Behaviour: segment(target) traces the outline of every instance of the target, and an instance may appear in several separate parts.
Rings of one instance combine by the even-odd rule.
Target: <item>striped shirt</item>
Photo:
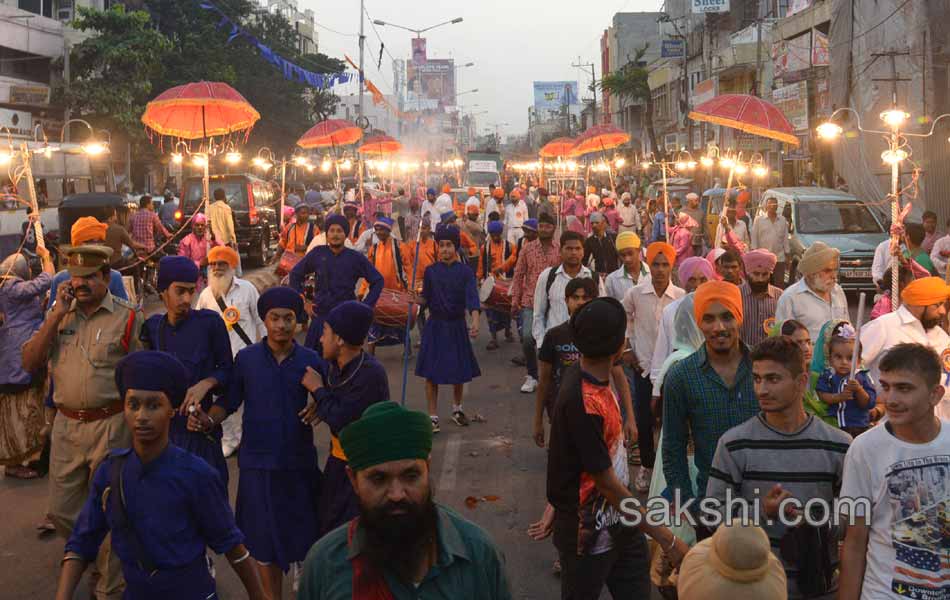
[[[804,425],[796,432],[788,433],[774,429],[766,421],[764,415],[760,414],[725,433],[720,439],[710,471],[706,495],[725,503],[727,489],[731,489],[733,496],[750,502],[758,500],[760,511],[764,511],[764,498],[775,484],[779,484],[802,504],[814,498],[826,501],[830,511],[841,487],[845,457],[851,442],[850,435],[809,415]],[[788,528],[777,519],[768,519],[763,512],[760,516],[760,524],[769,536],[773,553],[782,560],[786,571],[790,599],[802,598],[797,588],[798,565],[782,556],[781,542]],[[827,550],[833,566],[838,562],[836,535],[832,537],[832,542]],[[737,515],[737,508],[732,506],[733,515]],[[755,515],[750,505],[749,515]]]
[[[766,323],[774,319],[778,300],[782,293],[781,289],[770,284],[765,297],[758,297],[754,295],[748,282],[744,281],[739,287],[741,292],[743,307],[743,320],[740,330],[740,337],[743,343],[750,347],[754,347],[767,337]]]

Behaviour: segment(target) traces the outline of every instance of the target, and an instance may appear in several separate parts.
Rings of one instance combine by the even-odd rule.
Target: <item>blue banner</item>
[[[661,58],[683,58],[685,51],[685,41],[681,39],[665,39],[661,41]]]

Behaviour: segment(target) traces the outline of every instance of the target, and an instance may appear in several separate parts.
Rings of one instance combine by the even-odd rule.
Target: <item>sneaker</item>
[[[536,379],[529,375],[526,378],[524,383],[520,389],[521,393],[533,393],[537,389],[538,383]]]
[[[431,424],[432,426],[432,430],[433,434],[439,433],[441,431],[440,428],[439,421],[438,417],[430,417]]]
[[[517,366],[523,367],[526,366],[526,361],[524,357],[525,356],[519,355],[512,358],[511,359],[511,363]]]
[[[644,494],[649,492],[650,485],[652,477],[652,470],[646,468],[641,466],[637,474],[635,481],[635,487],[638,493]]]
[[[453,412],[453,420],[457,426],[465,427],[469,425],[469,420],[462,410],[457,410]]]

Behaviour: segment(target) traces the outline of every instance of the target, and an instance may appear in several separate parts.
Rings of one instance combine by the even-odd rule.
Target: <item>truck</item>
[[[465,188],[472,187],[479,192],[487,192],[490,184],[498,186],[502,183],[500,174],[503,166],[503,162],[499,153],[495,152],[468,152],[467,157],[467,167],[464,184]]]

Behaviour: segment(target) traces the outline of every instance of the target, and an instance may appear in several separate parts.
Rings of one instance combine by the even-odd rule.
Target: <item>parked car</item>
[[[817,241],[821,241],[841,251],[839,282],[843,289],[853,291],[873,291],[875,286],[870,273],[876,247],[888,237],[886,229],[868,203],[848,193],[828,188],[812,187],[771,188],[762,195],[759,215],[770,199],[775,198],[778,202],[778,213],[785,215],[790,224],[790,261],[797,263],[805,249]]]
[[[235,221],[235,231],[238,241],[239,252],[248,262],[249,266],[263,266],[276,249],[279,235],[279,197],[271,189],[268,183],[251,175],[231,175],[216,175],[210,178],[209,192],[213,195],[214,191],[219,188],[224,190]],[[186,222],[196,210],[203,212],[202,195],[202,177],[191,177],[184,180],[180,218]]]

